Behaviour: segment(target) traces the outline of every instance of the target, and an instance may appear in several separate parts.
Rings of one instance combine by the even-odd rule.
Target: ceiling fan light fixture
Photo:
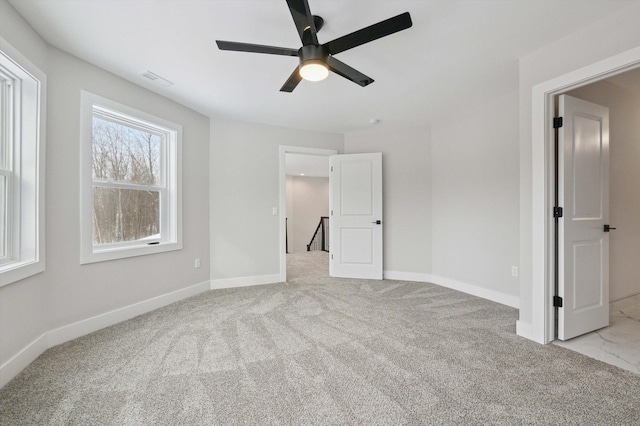
[[[327,65],[323,62],[319,60],[309,60],[301,64],[299,71],[301,77],[306,80],[315,82],[323,80],[328,77],[329,71]]]

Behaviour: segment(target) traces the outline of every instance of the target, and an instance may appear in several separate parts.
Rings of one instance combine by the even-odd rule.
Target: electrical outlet
[[[519,275],[519,270],[518,266],[512,266],[511,269],[511,275],[514,277],[518,277]]]
[[[195,258],[194,266],[197,270],[198,267],[199,269],[201,265],[200,258]]]

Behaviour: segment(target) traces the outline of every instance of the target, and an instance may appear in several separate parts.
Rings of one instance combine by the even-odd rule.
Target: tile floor
[[[610,309],[610,326],[564,342],[555,340],[555,344],[627,370],[640,374],[640,294],[611,304]]]

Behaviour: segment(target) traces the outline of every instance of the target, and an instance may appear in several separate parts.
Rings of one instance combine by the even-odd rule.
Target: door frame
[[[338,155],[338,151],[333,149],[280,145],[279,150],[279,237],[280,269],[279,274],[280,278],[280,282],[286,282],[286,277],[286,215],[286,153],[322,156]]]
[[[640,66],[640,48],[635,48],[536,85],[532,89],[532,224],[531,280],[532,294],[531,301],[521,296],[521,304],[531,303],[532,309],[531,330],[525,330],[523,325],[518,322],[518,334],[526,336],[537,342],[545,344],[554,340],[554,326],[555,318],[553,305],[554,285],[554,252],[553,235],[554,229],[552,211],[554,199],[553,151],[554,135],[553,124],[555,96],[577,88],[630,70]]]

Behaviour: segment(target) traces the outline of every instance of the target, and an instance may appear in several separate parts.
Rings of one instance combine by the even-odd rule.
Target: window
[[[0,36],[0,286],[14,282],[44,270],[44,189],[43,180],[44,148],[42,123],[44,122],[44,109],[41,94],[45,92],[46,76],[32,64]]]
[[[82,201],[82,263],[94,262],[181,249],[180,167],[181,126],[89,93],[82,92],[82,150],[83,154]]]
[[[12,166],[10,145],[13,139],[12,122],[13,109],[14,105],[13,86],[14,88],[13,80],[9,75],[0,68],[0,264],[6,263],[11,260],[10,254],[12,245],[10,239],[11,231],[10,227],[11,219],[10,209],[11,207],[10,190],[12,178]]]

